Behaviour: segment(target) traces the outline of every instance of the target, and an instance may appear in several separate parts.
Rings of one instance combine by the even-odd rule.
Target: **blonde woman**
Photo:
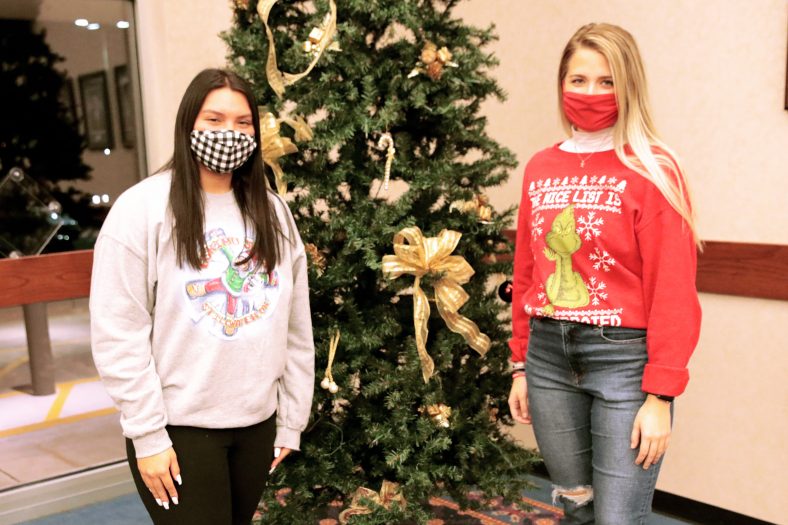
[[[697,237],[689,194],[676,155],[657,137],[651,117],[642,62],[634,38],[622,28],[607,24],[589,24],[579,29],[567,44],[560,62],[558,82],[561,116],[571,138],[537,153],[526,166],[518,224],[513,289],[512,387],[508,403],[515,421],[532,425],[554,487],[553,496],[564,504],[565,523],[627,524],[647,522],[661,460],[670,440],[673,399],[684,391],[688,381],[687,363],[698,341],[701,313],[695,285]]]

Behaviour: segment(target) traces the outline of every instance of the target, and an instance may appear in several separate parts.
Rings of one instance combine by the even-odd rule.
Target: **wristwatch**
[[[673,402],[675,398],[673,397],[675,396],[670,396],[658,394],[651,394],[653,395],[658,399],[663,400],[661,401]]]

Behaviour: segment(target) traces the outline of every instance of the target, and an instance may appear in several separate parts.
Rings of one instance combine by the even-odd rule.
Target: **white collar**
[[[613,126],[598,131],[588,132],[572,128],[572,137],[560,144],[559,150],[575,153],[587,153],[604,151],[614,149],[613,132]]]

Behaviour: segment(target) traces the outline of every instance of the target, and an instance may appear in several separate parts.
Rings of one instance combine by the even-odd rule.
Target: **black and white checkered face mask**
[[[193,130],[190,135],[191,139],[191,149],[200,162],[212,171],[219,173],[229,173],[241,166],[250,156],[256,148],[257,144],[253,136],[238,131],[226,130]]]

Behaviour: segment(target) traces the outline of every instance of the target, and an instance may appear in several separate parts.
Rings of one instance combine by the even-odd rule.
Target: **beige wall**
[[[492,202],[499,206],[514,204],[519,195],[522,169],[532,153],[564,138],[557,113],[556,70],[563,47],[573,32],[584,23],[605,21],[622,25],[635,35],[645,62],[657,125],[665,141],[679,151],[695,192],[702,236],[706,239],[788,244],[787,212],[784,193],[774,189],[785,189],[788,160],[788,111],[784,110],[788,8],[786,0],[599,0],[566,0],[549,2],[534,0],[474,0],[462,3],[457,13],[480,27],[495,22],[500,39],[492,48],[502,63],[493,73],[510,96],[506,104],[492,102],[486,105],[491,135],[516,152],[520,165],[508,184],[491,193]]]
[[[510,97],[504,105],[493,101],[485,106],[492,136],[516,152],[520,165],[508,184],[490,192],[492,202],[499,207],[517,204],[525,161],[536,151],[564,138],[557,114],[556,69],[565,42],[578,27],[593,20],[620,24],[636,36],[645,62],[656,119],[664,139],[680,153],[694,188],[702,238],[713,240],[788,244],[788,214],[785,195],[788,190],[788,111],[784,110],[788,5],[784,0],[567,0],[549,2],[534,0],[465,1],[457,11],[469,22],[482,26],[495,22],[500,39],[492,48],[502,63],[494,73]],[[657,488],[662,490],[770,521],[786,523],[779,494],[788,494],[788,456],[783,445],[788,439],[788,382],[783,378],[788,362],[785,342],[771,335],[775,327],[788,324],[788,303],[701,294],[704,317],[700,343],[690,365],[691,379],[687,392],[677,401],[674,436]],[[530,428],[520,426],[515,433],[530,445],[535,443]]]
[[[496,22],[501,40],[492,47],[502,64],[494,73],[510,96],[506,103],[491,102],[485,106],[492,136],[513,150],[521,163],[508,184],[489,193],[497,207],[516,204],[524,164],[534,152],[563,138],[556,110],[555,71],[562,46],[578,26],[590,21],[609,21],[626,27],[636,36],[646,63],[655,113],[664,139],[680,152],[695,190],[702,237],[708,239],[788,244],[788,216],[785,205],[788,132],[788,113],[783,108],[785,82],[788,4],[783,0],[580,0],[472,0],[459,5],[458,14],[477,26]],[[772,335],[776,327],[788,324],[788,303],[702,294],[704,321],[699,348],[690,366],[692,379],[687,392],[677,403],[675,435],[658,486],[663,490],[769,521],[785,523],[780,495],[788,493],[788,456],[783,445],[788,439],[788,382],[783,378],[786,367],[785,342]],[[192,76],[203,67],[221,65],[227,50],[216,34],[231,24],[230,2],[210,0],[136,0],[149,167],[156,168],[170,156],[172,127],[179,99]],[[528,428],[519,427],[516,433],[533,444]]]
[[[172,156],[174,123],[179,102],[187,86],[194,76],[205,67],[224,67],[227,48],[217,34],[232,26],[232,13],[229,0],[166,0],[136,0],[136,19],[138,30],[138,46],[148,162],[149,170],[154,172]]]

